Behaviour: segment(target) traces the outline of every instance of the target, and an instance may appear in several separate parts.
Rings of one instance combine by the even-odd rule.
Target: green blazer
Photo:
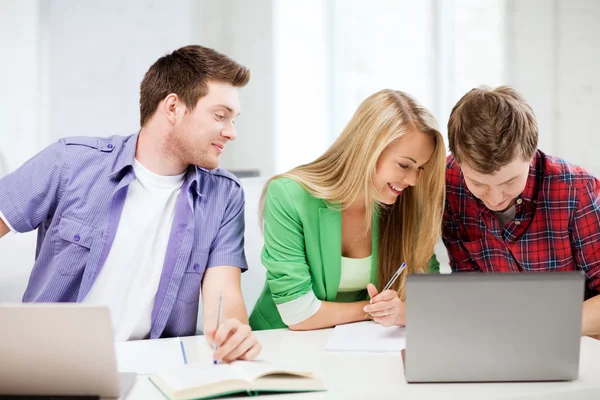
[[[279,178],[270,182],[266,194],[264,220],[264,245],[261,255],[262,263],[267,269],[265,286],[249,318],[252,329],[257,330],[283,328],[287,327],[281,318],[276,305],[288,302],[300,297],[312,290],[317,298],[324,301],[336,301],[341,273],[341,211],[331,204],[314,197],[295,181],[288,178]],[[372,243],[372,259],[371,282],[377,286],[377,221],[374,220]],[[434,256],[430,262],[430,272],[439,272],[439,264]],[[346,299],[343,301],[356,301],[369,299],[365,289],[355,299]]]

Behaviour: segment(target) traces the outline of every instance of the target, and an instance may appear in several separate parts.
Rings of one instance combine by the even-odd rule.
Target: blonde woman
[[[360,106],[343,132],[328,150],[317,160],[272,178],[265,186],[261,200],[261,217],[264,222],[264,246],[261,257],[267,271],[267,282],[249,320],[254,330],[288,327],[293,330],[312,330],[368,319],[386,326],[405,324],[405,297],[404,284],[407,273],[439,272],[439,265],[432,255],[434,246],[440,235],[445,189],[444,183],[445,149],[434,116],[408,95],[400,91],[382,90],[368,97]],[[404,261],[408,266],[390,290],[378,293]]]

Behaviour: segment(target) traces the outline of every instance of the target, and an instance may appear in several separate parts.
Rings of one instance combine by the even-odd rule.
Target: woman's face
[[[435,139],[430,135],[417,130],[410,130],[388,146],[381,154],[377,162],[374,182],[377,190],[376,199],[383,204],[391,205],[395,203],[397,199],[405,188],[409,186],[415,186],[418,182],[421,171],[425,169],[424,165],[430,160],[435,148]]]

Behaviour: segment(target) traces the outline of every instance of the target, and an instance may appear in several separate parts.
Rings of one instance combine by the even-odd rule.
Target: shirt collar
[[[115,161],[113,167],[109,176],[112,178],[120,174],[124,170],[133,167],[133,162],[137,145],[137,141],[139,136],[139,132],[135,134],[128,137],[124,140],[123,146],[116,156]]]
[[[117,176],[127,169],[132,170],[139,136],[139,130],[137,133],[126,138],[121,151],[117,155],[116,159],[110,174],[110,178]],[[205,196],[201,193],[199,184],[200,174],[199,168],[193,165],[188,166],[184,180],[183,186],[186,190],[190,190],[192,186],[199,196]]]
[[[543,159],[540,151],[537,150],[531,162],[529,169],[529,173],[526,184],[525,188],[520,196],[519,196],[522,200],[530,202],[535,202],[537,198],[538,186],[539,186],[540,178],[543,173]]]
[[[193,165],[188,166],[184,183],[184,186],[188,191],[192,189],[192,186],[198,196],[202,197],[205,195],[201,193],[200,182],[200,168]]]

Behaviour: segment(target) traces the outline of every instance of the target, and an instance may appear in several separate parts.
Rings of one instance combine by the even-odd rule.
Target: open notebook
[[[181,367],[155,373],[149,378],[167,398],[174,400],[203,399],[245,392],[249,395],[255,395],[261,392],[289,392],[322,391],[326,390],[322,381],[315,377],[311,372],[272,364],[262,361],[236,361],[229,364],[221,364],[215,365],[205,363],[199,364],[191,364]]]

